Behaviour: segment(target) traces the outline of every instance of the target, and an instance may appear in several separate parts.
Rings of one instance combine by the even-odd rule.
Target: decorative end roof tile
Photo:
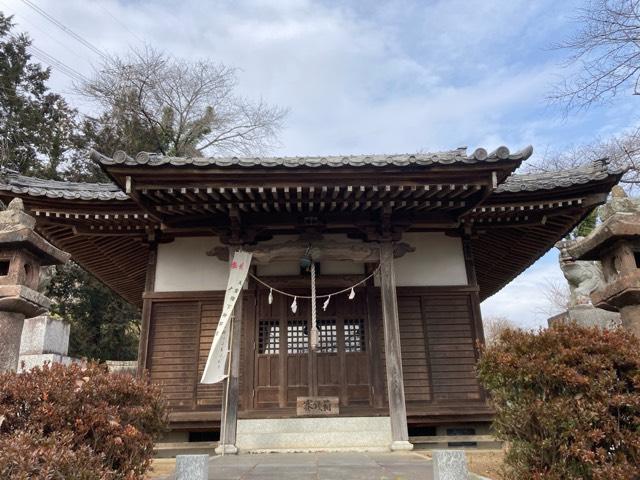
[[[148,166],[155,167],[164,165],[206,167],[212,166],[223,167],[237,166],[242,167],[286,167],[290,168],[303,167],[358,167],[371,166],[375,167],[394,166],[408,166],[412,165],[427,166],[435,164],[444,165],[460,163],[471,164],[486,162],[496,162],[508,160],[523,161],[531,156],[533,148],[529,146],[512,154],[506,146],[500,146],[489,154],[485,148],[478,148],[469,155],[466,147],[442,152],[410,154],[380,155],[320,156],[286,157],[181,157],[164,156],[156,153],[140,152],[134,158],[122,151],[117,151],[111,158],[94,151],[89,155],[91,159],[103,165]]]

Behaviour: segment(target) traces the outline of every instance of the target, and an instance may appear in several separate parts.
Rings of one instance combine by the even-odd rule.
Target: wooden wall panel
[[[201,319],[199,333],[199,341],[198,364],[197,368],[198,374],[198,381],[196,393],[196,400],[197,406],[210,406],[221,407],[222,403],[223,382],[207,385],[199,383],[212,343],[216,327],[221,314],[223,298],[219,299],[205,301],[200,303],[201,311]]]
[[[422,297],[423,303],[423,313],[426,321],[428,348],[430,353],[432,384],[434,400],[439,401],[450,401],[481,400],[481,393],[474,369],[476,360],[474,321],[470,295],[429,295]]]
[[[403,373],[408,413],[414,423],[422,418],[432,421],[442,415],[454,416],[489,412],[475,376],[474,367],[476,359],[475,343],[478,333],[474,295],[470,289],[398,287],[398,301]],[[151,305],[148,362],[152,380],[162,384],[171,411],[180,412],[181,418],[199,422],[203,415],[218,413],[222,402],[222,385],[200,385],[199,381],[206,361],[222,306],[223,292],[203,292],[199,294],[164,294],[148,297]],[[242,333],[241,374],[242,410],[285,407],[280,400],[279,386],[281,374],[290,380],[289,384],[307,388],[300,374],[308,369],[302,364],[298,370],[281,361],[280,355],[255,355],[253,341],[257,332],[256,318],[269,319],[280,318],[282,311],[289,308],[278,295],[272,305],[258,301],[251,292],[245,297],[245,320]],[[355,310],[357,302],[343,301],[341,317],[368,317],[367,349],[371,349],[370,367],[358,357],[367,353],[344,353],[345,358],[336,364],[326,365],[318,378],[319,388],[324,390],[332,384],[331,377],[345,377],[355,388],[348,391],[329,392],[352,400],[349,404],[382,408],[387,404],[384,375],[380,379],[381,387],[376,389],[372,404],[371,395],[375,387],[370,379],[384,372],[384,355],[378,289],[371,289],[371,300],[365,308],[365,301]]]
[[[164,303],[156,303],[152,305],[148,355],[148,365],[152,382],[161,384],[163,393],[170,409],[174,411],[191,410],[195,408],[195,395],[197,386],[196,369],[198,358],[198,347],[200,324],[200,304],[196,301],[188,302]]]
[[[163,395],[167,401],[171,411],[212,411],[219,412],[222,401],[222,383],[211,385],[200,384],[200,379],[203,372],[222,307],[223,292],[216,292],[201,297],[195,296],[177,295],[173,298],[151,300],[148,366],[152,381],[161,384]]]
[[[398,307],[401,344],[402,364],[406,403],[431,401],[431,381],[429,373],[429,355],[426,347],[424,322],[421,296],[399,296],[398,301]]]

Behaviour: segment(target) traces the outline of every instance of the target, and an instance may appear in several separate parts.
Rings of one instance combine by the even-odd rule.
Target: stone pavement
[[[329,453],[282,453],[231,455],[212,457],[209,468],[209,480],[300,480],[304,479],[323,480],[343,479],[350,480],[433,480],[431,461],[416,453],[408,452],[384,453],[333,452]],[[172,475],[163,478],[171,480],[176,478]]]

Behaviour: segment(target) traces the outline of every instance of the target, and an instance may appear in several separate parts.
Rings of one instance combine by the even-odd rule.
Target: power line
[[[52,16],[44,10],[31,2],[30,0],[22,0],[25,4],[52,23],[62,30],[67,34],[98,55],[104,59],[108,59],[107,55],[94,45],[72,30],[67,27],[61,22]]]
[[[27,46],[27,51],[34,57],[73,80],[84,82],[89,81],[86,77],[78,71],[58,59],[52,55],[37,47],[32,43]],[[20,41],[17,34],[12,33],[8,33],[8,36],[15,41]],[[68,49],[65,45],[60,42],[47,33],[48,36]],[[0,0],[0,2],[6,6],[3,0]]]
[[[18,14],[14,13],[14,15],[18,15],[24,21],[25,21],[33,27],[41,32],[61,46],[67,51],[71,53],[76,56],[79,55],[77,51],[65,44],[60,40],[52,35],[47,29],[43,28],[33,21],[23,13],[21,12]],[[89,62],[91,62],[90,58],[84,55],[83,54],[83,58]],[[2,0],[0,0],[0,4],[7,6],[7,4]]]
[[[123,22],[114,15],[105,7],[99,3],[98,6],[108,15],[119,24],[127,31],[136,39],[141,43],[144,44],[144,40],[133,31]]]
[[[81,82],[85,82],[89,80],[81,73],[37,47],[31,45],[26,48],[31,54],[40,60],[48,64],[62,73],[71,78]]]

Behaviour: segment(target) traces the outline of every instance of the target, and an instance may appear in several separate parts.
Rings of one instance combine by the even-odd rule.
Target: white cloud
[[[499,292],[483,302],[481,306],[483,317],[506,317],[518,326],[528,329],[534,329],[547,326],[547,319],[550,315],[547,311],[553,308],[546,294],[551,282],[566,282],[558,265],[558,253],[557,249],[553,249]]]
[[[37,5],[104,51],[120,52],[142,40],[176,55],[190,58],[209,57],[239,68],[239,89],[248,97],[263,99],[292,109],[278,154],[305,154],[403,152],[453,148],[463,145],[493,148],[502,143],[517,149],[532,142],[539,153],[606,131],[615,131],[635,113],[630,101],[625,108],[614,108],[562,121],[545,107],[545,94],[557,71],[555,60],[559,53],[547,50],[551,41],[567,31],[566,17],[570,15],[575,2],[511,0],[465,0],[352,2],[297,0],[189,1],[149,0],[130,1],[40,0]],[[482,305],[486,315],[504,315],[525,326],[541,325],[545,319],[535,312],[544,300],[540,291],[547,277],[559,278],[559,268],[546,257]],[[87,76],[99,58],[17,0],[0,0],[0,8],[16,14],[19,29],[30,31],[36,45]],[[53,88],[69,93],[70,80],[54,71]]]
[[[245,95],[290,107],[291,113],[282,136],[283,154],[304,154],[398,152],[450,148],[465,144],[472,146],[485,142],[511,143],[518,147],[528,144],[512,121],[526,105],[540,102],[553,68],[540,62],[535,70],[520,63],[505,63],[504,43],[526,33],[527,20],[540,11],[524,2],[503,1],[462,3],[442,1],[427,5],[421,2],[390,2],[362,13],[352,5],[329,5],[308,1],[269,2],[260,0],[214,3],[201,0],[183,1],[177,9],[175,2],[149,1],[122,3],[111,0],[98,2],[42,0],[38,5],[106,52],[118,52],[141,39],[182,57],[211,57],[239,68],[240,88]],[[34,36],[35,44],[86,75],[99,58],[18,1],[10,11],[17,11],[16,20]],[[55,86],[68,92],[69,80],[55,73]]]

